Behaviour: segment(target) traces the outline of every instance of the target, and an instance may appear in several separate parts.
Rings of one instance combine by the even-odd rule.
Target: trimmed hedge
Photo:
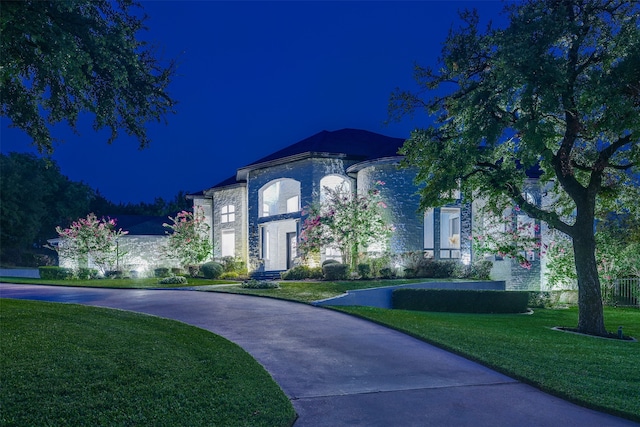
[[[349,273],[349,266],[345,264],[335,263],[329,263],[324,265],[323,265],[322,269],[325,279],[330,281],[337,280],[347,280]]]
[[[223,267],[220,263],[213,261],[204,263],[200,268],[200,271],[203,276],[208,279],[215,279],[219,278],[224,271]]]
[[[465,290],[430,289],[395,289],[392,294],[392,308],[397,309],[442,312],[473,313],[522,313],[527,311],[529,292],[511,291]]]
[[[244,281],[241,285],[242,288],[251,289],[279,289],[279,284],[274,281],[263,280],[249,279],[251,280]]]
[[[39,269],[39,274],[41,279],[54,280],[67,280],[73,278],[73,270],[69,268],[54,266],[40,266]]]
[[[183,276],[171,276],[163,278],[162,278],[158,280],[159,285],[160,284],[186,284],[188,283],[187,279]]]

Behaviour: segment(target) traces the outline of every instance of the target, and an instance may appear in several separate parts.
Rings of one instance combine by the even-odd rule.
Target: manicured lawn
[[[551,310],[536,309],[534,315],[487,315],[419,312],[356,307],[341,307],[340,310],[389,326],[469,358],[556,395],[589,407],[640,421],[640,400],[637,393],[640,388],[640,342],[622,342],[553,331],[554,326],[576,327],[577,323],[577,309]],[[238,285],[222,286],[207,290],[255,295],[292,300],[306,303],[339,295],[349,290],[392,285],[417,281],[393,280],[389,281],[303,282],[280,282],[280,289],[260,290],[242,288]],[[619,326],[623,326],[625,335],[640,338],[640,310],[631,308],[616,308],[606,307],[605,322],[610,331],[615,332]]]
[[[0,425],[8,426],[47,425],[180,425],[203,426],[290,426],[296,417],[292,405],[264,368],[238,346],[210,332],[178,322],[130,312],[74,305],[2,299],[0,303],[0,376],[2,384],[0,391]]]
[[[188,284],[184,285],[172,284],[159,284],[157,278],[123,279],[103,279],[81,280],[50,280],[31,278],[0,277],[0,282],[20,284],[34,284],[47,285],[88,287],[111,288],[148,289],[173,288],[225,284],[235,282],[232,280],[213,280],[198,278],[187,278]]]
[[[396,285],[410,283],[416,283],[430,281],[432,279],[413,279],[409,280],[399,279],[393,280],[350,281],[329,282],[321,281],[309,281],[299,282],[279,281],[281,287],[277,289],[249,289],[241,288],[240,285],[222,286],[212,289],[207,289],[207,291],[221,292],[261,296],[302,302],[307,303],[337,296],[344,294],[348,290],[352,290]]]
[[[560,310],[538,309],[531,315],[484,315],[424,312],[380,309],[367,307],[339,307],[340,310],[386,325],[467,357],[553,394],[589,407],[640,421],[640,343],[609,340],[555,331],[550,328],[557,326],[576,327],[578,313],[576,308]],[[610,331],[617,331],[618,326],[623,326],[625,335],[640,338],[640,310],[632,308],[605,308],[605,322]]]

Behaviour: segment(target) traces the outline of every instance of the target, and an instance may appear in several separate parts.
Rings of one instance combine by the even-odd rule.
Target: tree
[[[394,227],[387,224],[382,211],[386,206],[380,198],[380,192],[378,188],[374,187],[364,194],[355,195],[341,187],[335,189],[325,188],[327,196],[325,202],[308,207],[308,218],[304,221],[300,237],[299,249],[306,254],[319,252],[322,247],[335,246],[341,251],[344,263],[348,263],[352,269],[356,268],[359,255],[374,245],[379,245],[381,250],[387,242]],[[385,184],[379,181],[377,185]]]
[[[605,335],[601,291],[595,255],[596,247],[594,228],[596,205],[614,200],[623,192],[633,192],[637,204],[640,181],[640,12],[638,3],[619,0],[531,0],[505,6],[510,22],[506,28],[480,30],[477,12],[461,13],[463,27],[451,31],[443,46],[439,69],[416,67],[415,76],[421,90],[431,90],[432,97],[425,101],[420,94],[397,90],[390,98],[390,119],[396,119],[423,109],[436,116],[433,126],[413,131],[402,150],[408,164],[420,168],[416,179],[424,185],[420,193],[423,207],[446,203],[440,196],[444,190],[456,188],[462,181],[467,197],[473,192],[496,206],[514,203],[530,216],[569,236],[573,244],[579,290],[578,332],[596,335]],[[540,184],[551,186],[558,200],[550,206],[540,206],[527,200],[525,186],[529,171],[540,170]]]
[[[89,210],[89,205],[94,196],[93,190],[83,183],[72,181],[62,174],[54,161],[39,158],[32,154],[11,153],[7,155],[0,154],[0,246],[1,250],[0,257],[4,263],[15,263],[19,265],[30,265],[34,263],[22,255],[32,253],[36,247],[43,245],[48,239],[56,236],[55,227],[59,225],[67,226],[73,219],[86,215]]]
[[[57,227],[56,230],[61,240],[55,248],[61,256],[75,260],[77,268],[88,268],[90,260],[97,266],[99,270],[103,274],[117,266],[118,261],[124,254],[117,252],[117,239],[129,233],[120,229],[116,229],[116,220],[103,218],[99,219],[95,214],[91,213],[85,217],[73,222],[68,228]]]
[[[174,217],[169,217],[173,224],[166,223],[162,225],[167,228],[168,240],[165,250],[168,256],[172,258],[179,259],[183,266],[194,264],[198,264],[211,258],[213,249],[209,236],[210,227],[207,223],[202,207],[196,207],[193,213],[186,211],[181,211]]]
[[[75,132],[80,113],[89,113],[94,116],[93,129],[111,128],[109,143],[116,139],[121,129],[138,139],[141,149],[149,143],[145,126],[150,121],[161,121],[172,109],[174,102],[165,91],[174,72],[173,61],[164,66],[145,41],[136,40],[136,34],[143,29],[144,19],[133,14],[132,8],[141,6],[131,0],[90,0],[58,1],[23,0],[17,1],[3,1],[0,17],[0,95],[2,101],[1,114],[9,118],[14,126],[23,130],[29,135],[40,152],[52,153],[54,140],[48,127],[65,120]]]

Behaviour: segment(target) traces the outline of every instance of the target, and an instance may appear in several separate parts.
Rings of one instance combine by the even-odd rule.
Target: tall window
[[[228,256],[233,257],[235,256],[235,232],[232,230],[223,230],[221,234],[221,256],[224,257]]]
[[[452,258],[460,258],[461,228],[461,212],[460,208],[450,207],[444,207],[437,209],[429,209],[425,212],[424,231],[424,248],[431,256],[445,259]]]
[[[234,222],[235,220],[235,206],[233,205],[226,205],[221,208],[221,223],[225,223]]]

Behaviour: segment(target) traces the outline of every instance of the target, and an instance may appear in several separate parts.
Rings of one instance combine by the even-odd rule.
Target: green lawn
[[[409,283],[417,283],[429,281],[434,281],[431,279],[397,279],[393,280],[350,281],[329,282],[321,281],[310,281],[299,282],[279,281],[281,288],[273,289],[249,289],[241,288],[239,284],[235,285],[217,287],[216,289],[207,289],[207,291],[221,292],[262,296],[308,303],[341,295],[350,290],[352,290],[397,285]]]
[[[130,312],[74,305],[2,299],[0,303],[0,376],[2,383],[0,390],[0,426],[51,425],[174,425],[213,426],[290,426],[296,417],[292,405],[264,368],[238,346],[210,332],[178,322]]]
[[[557,326],[575,327],[577,323],[577,309],[551,310],[536,309],[534,315],[487,315],[419,312],[344,306],[341,310],[397,329],[479,362],[556,395],[589,407],[640,421],[640,400],[638,394],[640,383],[640,343],[609,340],[555,331],[550,328]],[[347,290],[406,283],[410,281],[388,281],[302,282],[281,282],[280,289],[263,290],[243,289],[238,285],[217,287],[209,290],[256,295],[292,300],[306,303],[342,294]],[[617,331],[618,326],[623,326],[625,335],[640,338],[640,310],[631,308],[616,308],[606,307],[605,322],[610,331]]]
[[[551,329],[556,326],[576,327],[578,314],[576,308],[560,310],[536,309],[533,315],[486,315],[424,312],[380,309],[367,307],[339,307],[340,310],[386,325],[467,357],[553,394],[592,408],[640,421],[640,343],[604,339],[556,331]],[[617,330],[618,326],[623,326],[625,335],[640,338],[640,310],[632,308],[609,308],[605,309],[605,320],[609,330]]]
[[[98,279],[76,280],[49,280],[32,278],[0,277],[0,282],[6,283],[50,285],[61,286],[94,287],[105,288],[142,289],[176,288],[183,287],[202,286],[209,285],[228,284],[236,281],[231,280],[214,280],[199,278],[187,278],[188,284],[184,285],[170,284],[159,284],[157,278],[123,279]]]

